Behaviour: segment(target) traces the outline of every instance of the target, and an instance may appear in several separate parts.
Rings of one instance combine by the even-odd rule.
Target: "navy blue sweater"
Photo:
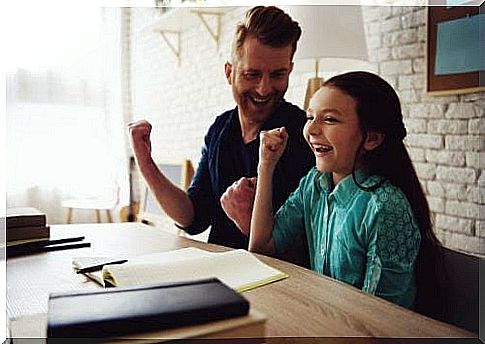
[[[254,141],[247,144],[243,143],[237,107],[218,116],[209,129],[205,137],[205,144],[202,149],[202,155],[195,175],[188,192],[194,206],[195,216],[193,223],[184,230],[191,235],[200,233],[210,226],[209,242],[230,247],[248,249],[248,238],[240,232],[235,224],[227,217],[220,204],[220,197],[231,184],[242,177],[252,177],[257,175],[257,170],[259,143],[259,135]],[[315,158],[304,138],[302,132],[306,120],[304,111],[298,107],[287,102],[283,101],[273,114],[264,124],[261,130],[267,130],[285,126],[289,135],[286,149],[276,167],[273,179],[273,208],[275,212],[286,200],[291,192],[295,190],[300,180],[315,163]]]

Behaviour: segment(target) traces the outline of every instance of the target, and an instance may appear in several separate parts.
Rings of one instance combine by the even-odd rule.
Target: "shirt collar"
[[[325,173],[317,172],[315,178],[316,188],[325,193],[329,194],[329,197],[334,197],[338,204],[345,205],[349,202],[356,192],[361,190],[355,183],[352,175],[349,175],[344,178],[334,187],[333,186],[332,173]],[[371,176],[363,169],[355,170],[355,177],[359,184],[363,186],[373,186],[382,178],[377,176]]]

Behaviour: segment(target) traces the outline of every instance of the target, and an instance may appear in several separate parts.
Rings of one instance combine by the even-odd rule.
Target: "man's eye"
[[[324,119],[323,117],[323,122],[332,123],[338,122],[336,121],[338,120],[332,117],[325,117]]]
[[[310,115],[307,115],[306,118],[307,121],[310,121],[314,119],[314,117]]]
[[[254,79],[259,77],[259,73],[251,72],[247,73],[245,73],[245,77],[249,79]]]
[[[286,76],[286,72],[279,72],[275,73],[272,73],[271,76],[272,78],[279,79],[284,78]]]

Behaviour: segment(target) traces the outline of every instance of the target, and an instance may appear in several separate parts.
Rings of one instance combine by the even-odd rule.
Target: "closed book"
[[[248,315],[213,321],[207,323],[191,325],[168,329],[159,330],[141,333],[134,333],[118,337],[106,338],[102,338],[100,341],[111,344],[126,344],[130,343],[143,344],[147,344],[167,342],[184,339],[183,343],[188,343],[192,342],[197,343],[201,342],[206,343],[225,343],[230,340],[236,340],[243,339],[245,344],[256,343],[265,343],[265,327],[266,317],[252,308]],[[46,341],[47,331],[47,314],[34,314],[12,319],[8,319],[8,336],[13,344],[20,343],[30,344],[59,343],[65,344],[66,338],[50,338]],[[85,344],[85,339],[80,341]],[[95,342],[89,340],[89,344]]]
[[[46,214],[37,209],[32,207],[21,207],[19,208],[11,208],[7,209],[6,214],[7,215],[6,224],[7,229],[11,228],[26,227],[46,227]]]
[[[15,241],[35,239],[48,239],[50,235],[50,227],[48,226],[37,227],[37,226],[32,227],[7,227],[6,232],[6,238],[8,243]]]
[[[117,337],[128,334],[154,331],[165,329],[204,323],[212,321],[247,315],[249,311],[249,302],[244,298],[215,278],[202,280],[136,287],[110,289],[99,291],[63,293],[54,293],[49,296],[48,309],[48,337],[63,338],[94,338]]]

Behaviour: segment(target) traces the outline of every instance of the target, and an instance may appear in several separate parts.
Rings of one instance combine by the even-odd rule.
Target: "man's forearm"
[[[169,217],[182,227],[187,227],[192,224],[194,217],[194,210],[192,202],[185,191],[173,184],[158,168],[151,158],[151,161],[141,164],[139,164],[140,170],[147,184],[161,207]]]

